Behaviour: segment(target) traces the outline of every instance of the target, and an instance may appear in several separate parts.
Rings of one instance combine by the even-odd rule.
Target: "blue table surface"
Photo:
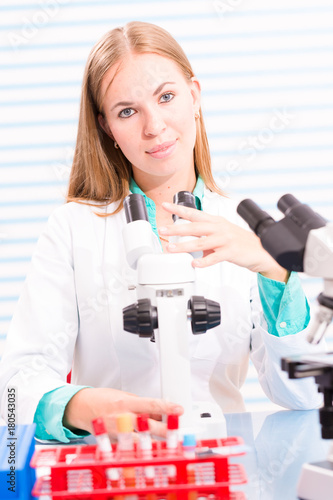
[[[233,489],[245,491],[248,500],[297,500],[297,485],[303,464],[324,460],[327,455],[331,441],[322,439],[318,410],[304,411],[296,411],[280,410],[282,411],[226,414],[227,430],[228,436],[242,436],[248,449],[245,455],[232,458],[232,462],[244,464],[248,481],[246,485],[238,486]],[[75,442],[90,444],[95,442],[94,436],[89,436],[84,439]]]
[[[247,487],[239,488],[246,492],[248,500],[297,500],[297,485],[303,464],[320,461],[326,458],[331,442],[321,438],[321,429],[318,410],[306,411],[281,411],[269,413],[254,413],[232,414],[226,415],[228,435],[234,435],[241,436],[250,450],[243,456],[233,460],[244,465],[248,479]]]

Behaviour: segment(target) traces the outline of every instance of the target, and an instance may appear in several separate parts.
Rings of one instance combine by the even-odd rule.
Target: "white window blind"
[[[63,203],[76,138],[81,82],[85,63],[91,47],[108,30],[132,20],[142,20],[158,24],[171,32],[184,48],[201,83],[204,115],[213,159],[214,173],[228,194],[239,199],[250,197],[277,219],[281,217],[275,206],[281,195],[290,192],[328,219],[333,220],[333,0],[281,0],[277,1],[247,0],[115,1],[44,0],[37,2],[18,2],[6,0],[0,6],[0,355],[3,349],[9,323],[15,308],[37,240],[52,210]],[[252,365],[243,392],[249,409],[263,409],[270,405],[259,387]],[[320,280],[302,275],[304,286],[313,308],[322,284]],[[329,345],[333,346],[333,334],[328,336]]]

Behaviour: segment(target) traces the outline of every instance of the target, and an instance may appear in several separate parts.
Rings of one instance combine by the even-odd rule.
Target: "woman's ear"
[[[191,81],[191,92],[193,100],[194,109],[195,113],[199,112],[201,104],[201,87],[199,82],[197,78],[192,76]]]
[[[104,117],[100,112],[98,115],[98,120],[100,125],[106,134],[113,140],[115,140],[112,133],[110,128],[107,122]]]

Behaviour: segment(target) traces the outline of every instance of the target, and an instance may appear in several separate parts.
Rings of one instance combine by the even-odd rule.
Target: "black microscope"
[[[323,278],[323,292],[317,297],[318,307],[314,318],[309,324],[307,341],[313,344],[318,344],[323,338],[333,318],[333,223],[328,222],[307,205],[300,202],[292,194],[286,194],[279,199],[277,207],[285,216],[277,222],[266,212],[250,199],[243,200],[238,206],[237,211],[259,238],[263,247],[281,266],[290,271],[304,272],[310,276]],[[296,356],[281,359],[281,368],[288,373],[289,378],[296,379],[313,376],[318,386],[318,390],[323,393],[324,404],[319,410],[322,435],[323,439],[333,439],[333,353],[324,352],[320,354],[306,355],[301,353]],[[327,459],[321,462],[310,464],[304,464],[297,491],[299,498],[306,500],[327,500],[333,498],[333,444]]]

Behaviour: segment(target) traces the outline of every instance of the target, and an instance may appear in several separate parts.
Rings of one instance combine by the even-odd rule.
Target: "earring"
[[[199,111],[195,113],[195,117],[196,119],[200,118],[200,112]]]
[[[115,141],[114,140],[114,145],[115,149],[119,149],[118,143]]]

